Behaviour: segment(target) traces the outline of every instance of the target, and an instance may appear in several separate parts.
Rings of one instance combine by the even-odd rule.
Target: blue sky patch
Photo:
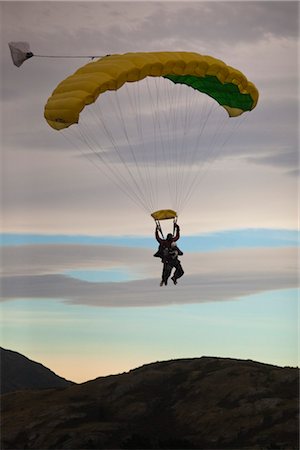
[[[245,229],[241,230],[233,230],[189,236],[182,235],[180,242],[180,247],[185,251],[193,252],[206,251],[211,251],[234,248],[287,247],[298,245],[298,234],[297,230],[261,229]],[[106,245],[136,247],[156,249],[157,245],[155,238],[151,236],[147,237],[123,236],[103,236],[57,235],[27,234],[18,234],[9,233],[1,235],[1,246],[11,246],[35,244],[69,244],[92,245]]]
[[[129,281],[133,279],[127,271],[123,269],[115,269],[109,270],[72,270],[64,272],[65,275],[85,281],[92,282],[120,282]]]

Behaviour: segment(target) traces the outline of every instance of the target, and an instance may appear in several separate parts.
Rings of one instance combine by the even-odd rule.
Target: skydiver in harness
[[[153,255],[156,257],[160,257],[163,264],[162,279],[159,286],[167,285],[170,276],[173,268],[175,268],[175,272],[171,278],[174,284],[176,285],[178,280],[184,273],[180,262],[177,255],[183,255],[182,251],[177,247],[176,242],[180,237],[180,229],[177,223],[174,222],[174,235],[170,233],[168,234],[166,239],[161,238],[159,235],[159,231],[161,231],[159,224],[157,224],[155,234],[156,239],[159,243],[159,247],[158,251]]]

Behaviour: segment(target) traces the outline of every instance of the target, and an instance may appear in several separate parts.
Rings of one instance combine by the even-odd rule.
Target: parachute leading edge
[[[99,95],[109,90],[118,90],[127,82],[136,82],[148,77],[165,77],[176,83],[185,84],[212,97],[227,111],[230,116],[237,116],[246,111],[252,110],[256,105],[258,100],[258,92],[255,86],[239,71],[229,66],[222,61],[212,57],[190,52],[142,52],[140,53],[132,53],[109,55],[98,60],[85,65],[59,84],[46,103],[44,115],[49,125],[56,130],[60,130],[78,122],[80,113],[86,105],[94,103]]]

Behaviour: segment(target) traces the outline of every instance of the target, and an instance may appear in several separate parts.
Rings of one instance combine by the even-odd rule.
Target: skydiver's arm
[[[157,241],[161,244],[163,241],[162,237],[161,239],[158,232],[158,228],[156,228],[155,235]]]

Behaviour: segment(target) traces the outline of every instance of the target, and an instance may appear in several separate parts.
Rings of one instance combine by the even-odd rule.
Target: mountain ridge
[[[30,359],[18,352],[6,349],[0,346],[1,372],[1,394],[27,389],[46,389],[58,387],[65,387],[74,383],[59,376],[54,372],[42,364]]]
[[[3,449],[96,449],[148,448],[231,449],[263,449],[298,450],[298,389],[299,369],[270,365],[249,360],[209,357],[186,358],[150,363],[124,373],[99,378],[60,389],[16,392],[2,396]]]

